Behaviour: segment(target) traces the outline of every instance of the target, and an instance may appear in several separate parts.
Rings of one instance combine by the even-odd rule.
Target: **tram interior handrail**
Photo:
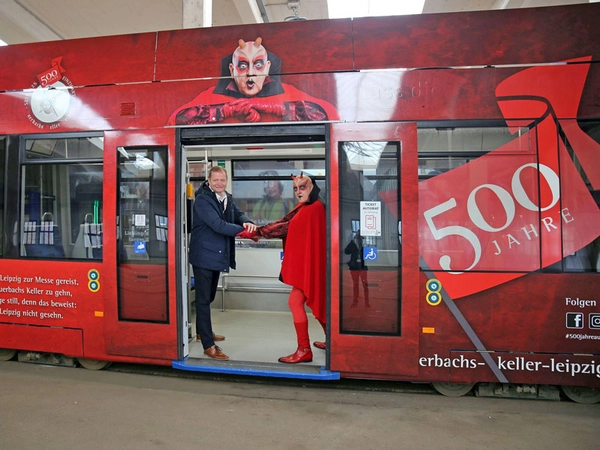
[[[225,295],[226,291],[237,292],[262,292],[288,294],[292,288],[280,282],[278,277],[263,275],[243,275],[239,276],[234,274],[222,273],[216,290],[221,291],[221,306],[222,311],[225,311]],[[260,285],[255,283],[243,282],[238,282],[234,281],[231,285],[231,279],[256,279],[271,280],[278,282],[279,286],[269,285]]]

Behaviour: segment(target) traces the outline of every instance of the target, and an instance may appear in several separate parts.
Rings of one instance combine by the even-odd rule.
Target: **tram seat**
[[[103,235],[102,224],[94,224],[86,222],[81,224],[78,236],[75,242],[71,256],[72,258],[93,259],[102,259],[102,239]]]
[[[36,221],[27,222],[24,231],[23,239],[26,255],[30,257],[47,258],[65,258],[65,254],[60,229],[52,220],[43,221],[38,225]]]
[[[594,272],[598,272],[600,268],[600,258],[598,250],[594,248],[594,244],[583,248],[564,258],[564,268],[569,271]]]

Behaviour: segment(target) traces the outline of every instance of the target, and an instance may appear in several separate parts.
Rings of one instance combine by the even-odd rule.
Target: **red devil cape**
[[[303,291],[306,298],[306,303],[311,309],[318,320],[324,323],[326,319],[326,242],[325,207],[321,201],[316,200],[311,203],[300,204],[283,218],[259,228],[259,234],[266,238],[283,238],[284,256],[281,272],[281,279],[284,283]]]

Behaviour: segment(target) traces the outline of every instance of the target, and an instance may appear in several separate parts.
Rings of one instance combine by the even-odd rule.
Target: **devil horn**
[[[239,47],[243,49],[244,48],[246,47],[246,43],[243,39],[239,39],[238,44],[239,42]]]

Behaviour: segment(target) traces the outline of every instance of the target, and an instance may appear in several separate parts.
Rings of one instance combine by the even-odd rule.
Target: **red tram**
[[[358,378],[430,382],[445,395],[462,395],[477,384],[478,394],[551,396],[559,385],[570,398],[583,402],[600,401],[600,39],[600,4],[543,8],[234,26],[16,45],[0,48],[0,191],[0,357],[52,361],[99,369],[114,361],[156,364],[191,370],[312,379]],[[271,189],[278,190],[282,207],[293,200],[290,175],[305,171],[320,180],[327,203],[328,312],[327,347],[313,363],[282,367],[268,350],[286,343],[283,352],[295,347],[286,301],[286,286],[278,282],[281,242],[238,240],[238,270],[223,275],[213,317],[220,333],[234,327],[242,339],[229,336],[225,348],[232,362],[208,361],[193,338],[194,292],[186,255],[191,193],[211,163],[228,167],[231,191],[240,207],[258,222],[276,219],[263,206]],[[261,39],[269,59],[244,69],[255,72],[241,91],[233,88],[231,57],[237,47]],[[274,319],[284,317],[289,336],[277,331]],[[357,271],[348,258],[361,262]]]

